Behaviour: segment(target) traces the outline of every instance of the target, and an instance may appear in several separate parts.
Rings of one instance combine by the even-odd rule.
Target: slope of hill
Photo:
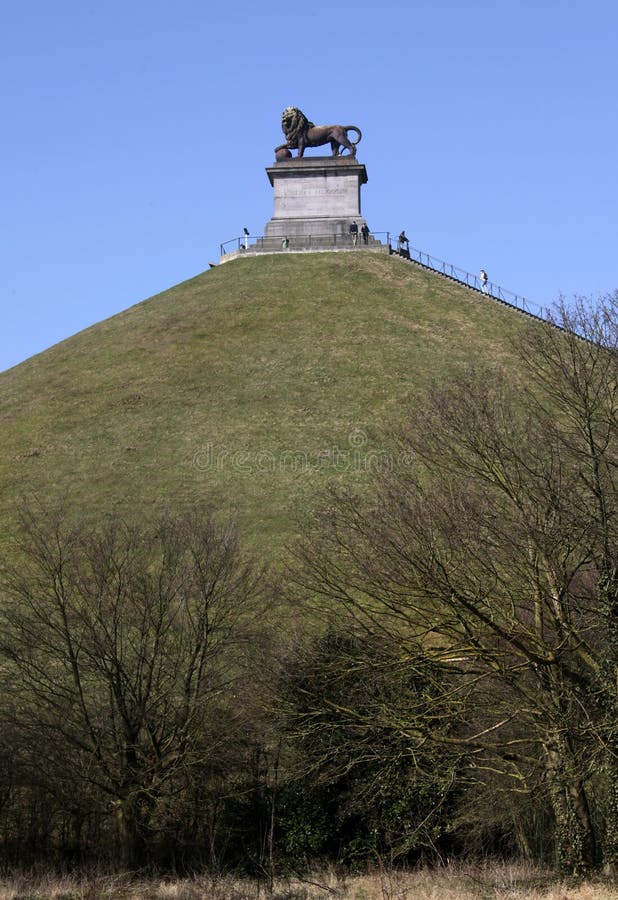
[[[361,252],[354,254],[276,255],[235,261],[202,274],[90,328],[0,375],[0,449],[1,519],[7,526],[20,495],[34,491],[44,496],[66,491],[87,509],[147,510],[159,503],[182,503],[199,495],[238,512],[241,529],[255,546],[280,545],[290,533],[294,505],[314,495],[329,477],[360,477],[372,454],[381,452],[379,427],[403,416],[412,395],[432,378],[473,362],[508,359],[510,337],[525,324],[522,316],[496,302],[396,258]]]

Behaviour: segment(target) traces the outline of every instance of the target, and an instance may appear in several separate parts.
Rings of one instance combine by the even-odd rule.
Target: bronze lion
[[[295,107],[287,107],[282,113],[282,129],[287,142],[275,148],[275,155],[284,150],[297,149],[299,158],[303,156],[306,147],[318,147],[330,143],[332,150],[332,156],[341,156],[340,147],[348,149],[352,157],[356,157],[356,146],[362,138],[362,133],[357,126],[328,125],[318,126],[308,120],[301,110]],[[355,142],[348,139],[348,131],[354,131],[359,135]]]

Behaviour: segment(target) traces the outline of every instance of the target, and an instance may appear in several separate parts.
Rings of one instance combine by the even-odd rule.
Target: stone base
[[[305,218],[299,219],[272,219],[265,225],[265,236],[274,238],[293,237],[301,238],[310,237],[322,237],[330,241],[334,237],[350,236],[349,228],[352,221],[356,222],[358,227],[359,241],[361,241],[360,230],[365,221],[361,216],[346,218],[314,218],[310,220]]]
[[[356,220],[359,230],[364,222],[360,209],[360,186],[368,181],[365,166],[358,163],[354,157],[318,157],[285,159],[266,169],[270,181],[274,189],[274,215],[265,227],[265,236],[273,238],[319,236],[329,237],[349,235],[349,225]]]

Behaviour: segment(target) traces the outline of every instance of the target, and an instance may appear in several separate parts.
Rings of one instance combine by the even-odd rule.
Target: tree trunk
[[[603,733],[604,758],[604,776],[607,789],[604,806],[605,828],[603,842],[603,862],[606,873],[612,875],[618,874],[618,702],[616,698],[618,690],[618,584],[615,570],[607,564],[599,579],[598,589],[600,605],[605,612],[606,621],[607,649],[604,669],[605,691],[605,699],[601,713],[608,723]]]
[[[614,876],[618,873],[618,760],[610,748],[607,753],[604,775],[607,787],[607,794],[605,804],[605,829],[603,843],[603,861],[606,874]]]
[[[555,819],[555,834],[557,863],[561,873],[575,875],[582,875],[594,867],[596,860],[595,836],[590,816],[588,801],[582,779],[573,770],[572,757],[567,743],[562,736],[557,736],[551,745],[546,745],[547,774],[551,804]]]
[[[123,867],[132,870],[142,868],[149,860],[149,854],[148,827],[152,810],[152,803],[149,797],[142,791],[136,790],[118,802],[117,816],[120,858]]]

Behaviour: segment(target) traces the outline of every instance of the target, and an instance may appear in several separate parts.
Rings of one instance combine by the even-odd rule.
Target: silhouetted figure
[[[365,223],[364,222],[361,228],[361,232],[364,244],[368,244],[368,239],[370,232],[367,224]]]
[[[352,239],[353,246],[356,247],[358,238],[358,226],[355,220],[350,224],[349,229]]]

